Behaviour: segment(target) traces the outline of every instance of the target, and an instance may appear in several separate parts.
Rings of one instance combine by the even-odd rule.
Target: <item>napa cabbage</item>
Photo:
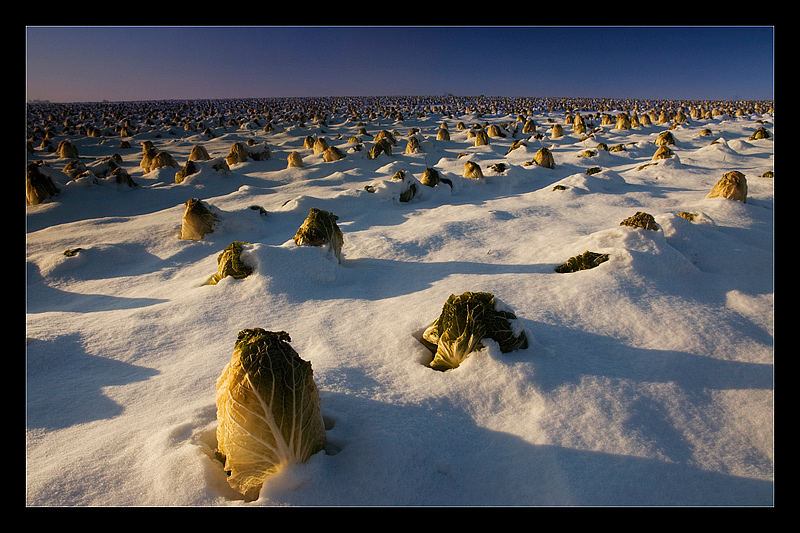
[[[323,246],[327,245],[341,264],[341,251],[343,244],[343,235],[340,229],[336,223],[339,217],[325,210],[312,207],[309,211],[309,214],[303,223],[297,231],[293,239],[298,246]]]
[[[443,371],[456,368],[473,352],[483,348],[481,341],[486,338],[492,339],[498,343],[503,353],[526,348],[528,344],[525,333],[516,321],[517,317],[490,293],[484,292],[466,292],[460,295],[451,295],[443,306],[440,316],[427,328],[423,335],[423,342],[435,352],[429,367]]]
[[[242,279],[248,276],[253,272],[253,268],[242,261],[241,256],[244,250],[245,245],[250,244],[242,241],[233,241],[217,256],[218,270],[209,280],[209,284],[215,285],[222,279],[228,276],[238,279]]]
[[[264,481],[287,465],[305,462],[313,455],[323,449],[326,440],[318,390],[313,379],[311,363],[302,359],[291,346],[289,334],[283,331],[273,332],[256,328],[240,330],[231,359],[216,382],[217,432],[217,451],[223,460],[229,484],[249,501],[257,499]]]
[[[583,254],[569,258],[567,262],[555,268],[555,271],[559,273],[571,273],[594,268],[609,259],[609,254],[605,254],[593,252],[586,250]]]
[[[219,215],[210,209],[205,202],[197,198],[190,198],[185,204],[184,212],[181,225],[180,239],[199,241],[207,234],[212,233],[220,219]]]

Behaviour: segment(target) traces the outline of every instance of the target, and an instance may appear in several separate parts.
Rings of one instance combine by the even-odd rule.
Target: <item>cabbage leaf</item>
[[[443,371],[456,368],[473,352],[483,348],[482,339],[491,338],[499,344],[501,351],[505,353],[528,347],[526,335],[521,329],[515,328],[511,321],[517,318],[512,311],[504,309],[502,304],[490,293],[482,292],[466,292],[460,295],[451,295],[444,305],[441,314],[426,330],[423,335],[423,343],[436,351],[429,367]]]
[[[265,480],[286,465],[305,462],[325,446],[325,430],[320,408],[319,393],[314,381],[311,363],[302,359],[290,345],[291,339],[286,331],[272,332],[259,328],[240,330],[231,359],[216,382],[217,436],[218,453],[224,458],[224,469],[229,474],[228,483],[249,501],[257,499]]]

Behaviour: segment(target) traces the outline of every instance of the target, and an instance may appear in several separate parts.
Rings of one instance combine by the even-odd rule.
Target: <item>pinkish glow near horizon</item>
[[[314,26],[244,27],[41,27],[26,27],[26,99],[63,102],[175,100],[285,97],[463,95],[708,100],[772,100],[774,96],[774,28],[770,26],[720,27],[605,27],[518,26],[459,27],[322,27]]]

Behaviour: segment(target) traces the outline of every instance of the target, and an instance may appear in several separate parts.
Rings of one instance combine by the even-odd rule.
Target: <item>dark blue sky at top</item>
[[[66,102],[329,96],[462,95],[713,100],[772,100],[774,96],[774,27],[752,27],[558,26],[404,27],[74,27],[26,27],[26,99]]]

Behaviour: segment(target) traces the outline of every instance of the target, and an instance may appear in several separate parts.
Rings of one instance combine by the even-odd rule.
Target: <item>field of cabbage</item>
[[[28,105],[28,170],[53,181],[31,193],[26,212],[26,506],[772,506],[774,484],[774,112],[768,103],[425,97],[394,97]],[[291,348],[312,367],[324,427],[323,448],[267,477],[251,502],[233,489],[217,452],[217,384],[234,352],[240,331],[287,332]],[[451,295],[490,293],[513,315],[513,334],[527,340],[506,352],[498,339],[486,338],[453,369],[431,368],[432,350],[421,341]],[[332,214],[341,233],[340,250],[296,244],[294,237],[314,209]],[[216,219],[196,240],[181,237],[188,200],[197,199]],[[722,178],[736,171],[746,183],[746,198],[707,197]],[[236,242],[248,276],[218,275],[220,254]],[[588,251],[603,258],[582,271],[558,272],[557,268]],[[638,215],[653,222],[649,228],[620,223]],[[209,156],[188,164],[197,145]],[[315,150],[318,138],[336,150]],[[653,157],[664,144],[670,154]]]

